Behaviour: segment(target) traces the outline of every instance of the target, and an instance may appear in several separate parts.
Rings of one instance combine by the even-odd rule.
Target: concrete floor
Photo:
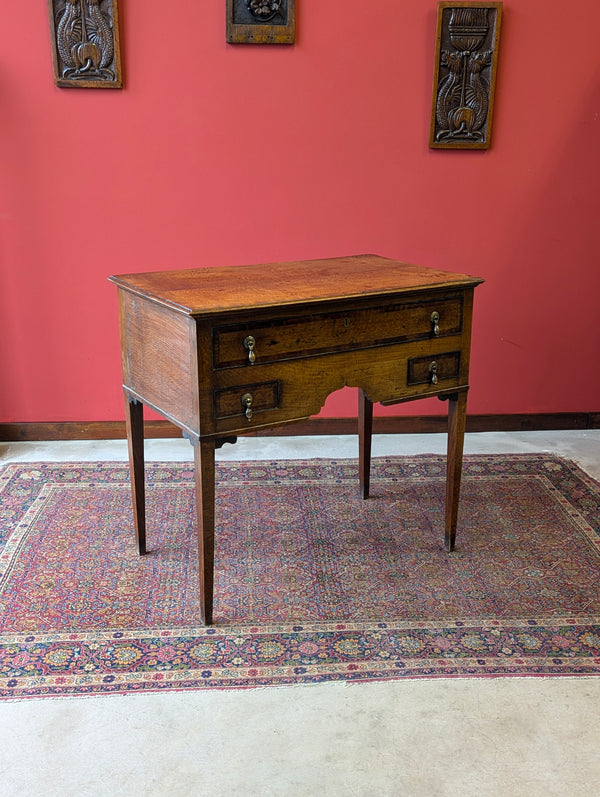
[[[600,679],[464,679],[343,685],[339,683],[226,692],[203,692],[33,700],[0,703],[0,797],[89,797],[288,797],[418,797],[422,796],[509,797],[598,797],[600,790]],[[573,459],[600,480],[600,430],[590,431],[468,434],[465,453],[552,451]],[[221,459],[277,459],[356,456],[356,439],[343,437],[306,437],[302,438],[246,438],[220,451]],[[0,465],[10,461],[126,459],[125,441],[0,444]],[[374,436],[373,456],[445,451],[445,435],[408,436]],[[147,441],[146,458],[165,461],[191,459],[192,451],[187,441]]]

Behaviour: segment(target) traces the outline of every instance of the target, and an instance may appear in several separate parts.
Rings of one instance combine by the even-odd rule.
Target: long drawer
[[[217,370],[319,355],[324,353],[362,349],[389,344],[430,339],[459,334],[462,330],[463,308],[462,294],[453,294],[429,301],[419,301],[362,309],[246,323],[229,324],[215,327],[212,332],[213,368]]]

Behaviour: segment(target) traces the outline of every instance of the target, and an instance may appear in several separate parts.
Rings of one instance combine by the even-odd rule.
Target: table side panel
[[[193,319],[127,291],[119,290],[123,378],[124,387],[147,404],[176,423],[199,433],[198,380],[196,353],[196,325]]]
[[[463,295],[463,326],[462,333],[463,343],[460,367],[460,381],[464,384],[468,384],[469,378],[470,361],[472,328],[472,321],[475,285],[464,290]]]

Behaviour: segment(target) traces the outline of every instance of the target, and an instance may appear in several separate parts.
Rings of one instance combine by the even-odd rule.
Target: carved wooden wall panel
[[[502,7],[502,2],[470,2],[458,3],[445,0],[439,3],[430,138],[430,148],[487,149],[490,143]]]
[[[117,0],[48,0],[53,57],[54,79],[57,86],[66,87],[77,87],[122,88],[122,83]]]
[[[231,43],[282,44],[290,44],[295,42],[295,0],[226,0],[226,40]]]

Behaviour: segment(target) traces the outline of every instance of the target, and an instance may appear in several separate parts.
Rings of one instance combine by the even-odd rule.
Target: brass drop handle
[[[243,345],[249,351],[248,357],[250,365],[254,364],[256,359],[256,355],[254,349],[256,344],[256,340],[252,335],[248,335],[243,341]]]
[[[429,366],[430,380],[431,384],[436,385],[438,384],[438,380],[437,371],[438,366],[436,361],[432,361]]]
[[[433,311],[430,318],[433,328],[433,333],[436,337],[440,335],[440,331],[439,324],[440,317],[438,311]]]
[[[242,405],[245,409],[245,415],[248,421],[250,422],[252,418],[253,414],[252,406],[253,400],[253,395],[250,393],[245,393],[242,397],[241,402],[242,400]]]

